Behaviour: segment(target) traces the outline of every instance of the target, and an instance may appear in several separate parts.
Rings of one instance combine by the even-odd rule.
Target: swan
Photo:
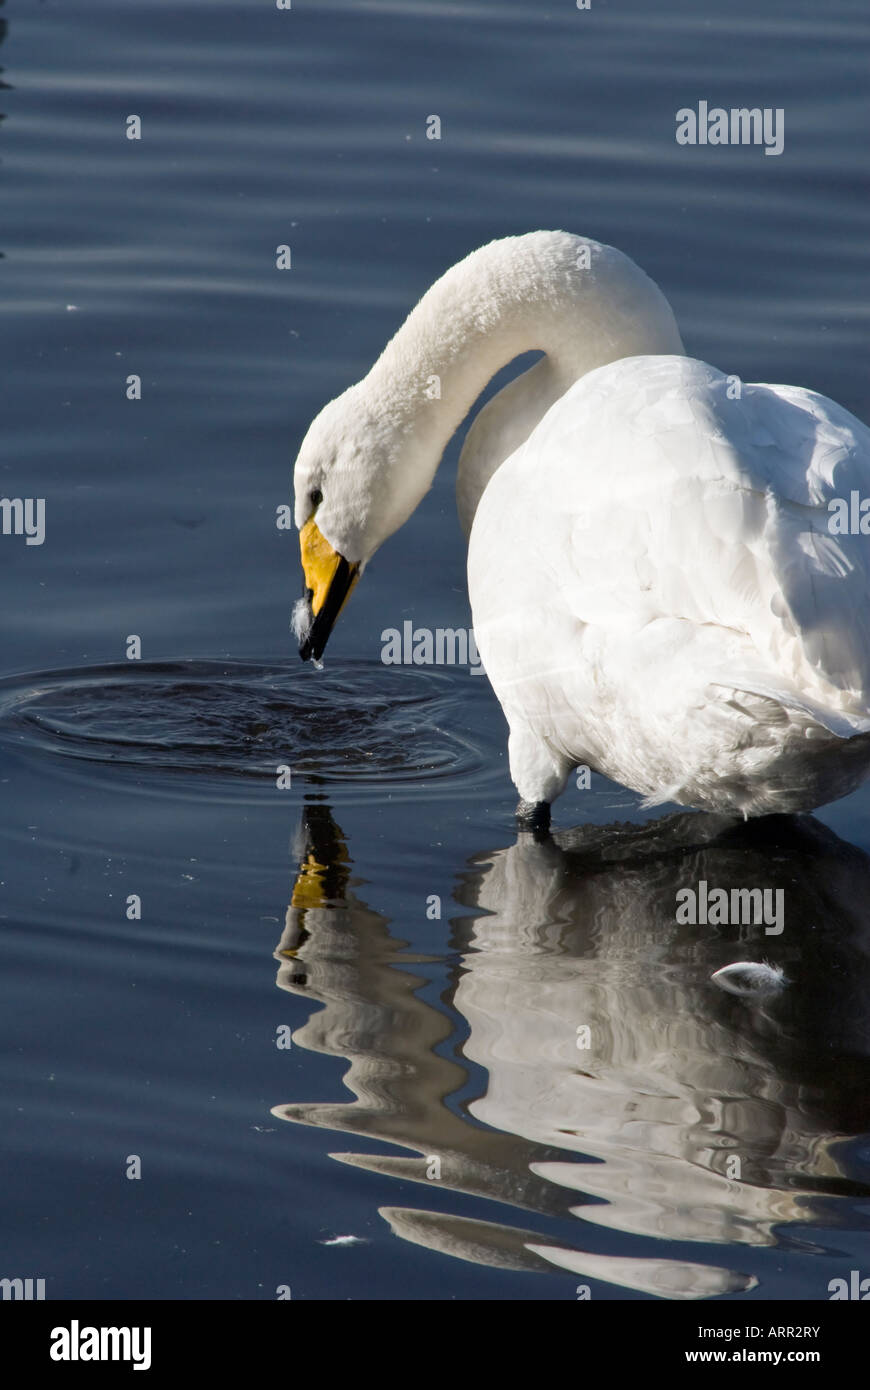
[[[870,497],[870,432],[855,416],[817,392],[790,386],[747,383],[686,356],[672,311],[661,291],[632,260],[613,247],[569,233],[540,231],[491,242],[452,267],[427,291],[365,377],[321,409],[302,440],[294,468],[295,516],[306,588],[293,617],[302,659],[319,659],[337,617],[372,555],[409,517],[431,485],[446,444],[488,381],[505,363],[534,348],[545,354],[478,412],[460,455],[456,503],[468,541],[468,584],[478,651],[509,725],[508,751],[521,825],[544,829],[573,769],[586,766],[643,795],[645,807],[667,803],[744,816],[809,810],[853,791],[870,772],[870,536],[842,524],[842,508],[863,519],[859,499]]]

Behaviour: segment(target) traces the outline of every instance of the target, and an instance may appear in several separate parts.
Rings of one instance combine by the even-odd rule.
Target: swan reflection
[[[419,997],[425,979],[384,916],[365,906],[341,830],[321,801],[306,807],[302,861],[278,950],[278,985],[324,1004],[293,1037],[306,1048],[348,1058],[346,1083],[356,1100],[342,1104],[292,1104],[275,1107],[276,1116],[400,1145],[414,1156],[339,1153],[332,1157],[358,1167],[491,1200],[493,1220],[473,1220],[433,1210],[383,1209],[396,1234],[434,1250],[505,1269],[558,1270],[669,1298],[695,1298],[748,1289],[756,1283],[749,1247],[789,1245],[789,1223],[813,1226],[815,1240],[850,1217],[843,1197],[866,1197],[870,1189],[849,1174],[843,1142],[870,1127],[870,858],[810,817],[774,817],[745,824],[723,816],[680,814],[646,826],[587,827],[545,838],[522,833],[514,846],[475,856],[459,875],[449,948],[455,957],[442,1009]],[[701,882],[728,888],[763,886],[784,892],[784,930],[774,937],[754,924],[694,925],[677,921],[677,894]],[[717,988],[710,976],[732,962],[765,960],[789,982],[780,990],[745,999]],[[484,1072],[475,1100],[449,1100],[469,1083],[468,1059]],[[505,1217],[504,1206],[525,1210],[529,1225]],[[469,1034],[460,1048],[454,1011]],[[697,1245],[697,1259],[686,1259],[683,1242]]]

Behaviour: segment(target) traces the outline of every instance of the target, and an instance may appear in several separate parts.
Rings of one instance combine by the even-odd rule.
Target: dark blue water
[[[294,1298],[533,1299],[699,1297],[827,1299],[829,1281],[870,1265],[870,792],[766,829],[639,810],[637,796],[599,780],[560,801],[551,843],[516,838],[502,715],[486,681],[463,669],[387,667],[379,660],[385,627],[468,627],[463,548],[452,501],[455,444],[426,502],[367,570],[317,672],[297,662],[287,624],[300,585],[295,534],[276,529],[300,438],[321,404],[363,374],[419,295],[449,265],[493,237],[554,226],[609,241],[637,259],[670,298],[690,352],[744,378],[809,385],[868,418],[866,137],[869,18],[857,0],[719,6],[710,0],[573,4],[317,3],[280,11],[266,0],[10,0],[3,43],[3,496],[46,499],[45,544],[0,535],[4,601],[0,658],[0,1023],[3,1033],[3,1277],[46,1277],[48,1297],[272,1299],[285,1284]],[[783,940],[756,929],[676,926],[674,890],[696,880],[781,887],[795,906]],[[699,102],[784,108],[785,150],[676,146],[674,112]],[[711,972],[736,959],[771,959],[791,981],[780,997],[751,1003],[712,987]],[[584,1025],[599,1039],[594,1058],[576,1047]],[[429,114],[442,117],[441,142],[424,138]],[[142,140],[124,138],[128,115],[141,117]],[[126,399],[128,374],[141,376],[142,400]],[[280,244],[292,247],[292,270],[275,269]]]

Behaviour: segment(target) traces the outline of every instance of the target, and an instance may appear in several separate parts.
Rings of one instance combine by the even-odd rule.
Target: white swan
[[[523,820],[544,825],[573,768],[584,764],[643,794],[648,805],[671,801],[698,808],[755,814],[809,809],[852,791],[870,771],[870,535],[832,533],[831,525],[844,506],[855,520],[870,491],[870,430],[833,401],[796,387],[745,384],[685,355],[670,308],[658,289],[633,262],[611,247],[561,232],[538,232],[490,243],[448,271],[425,295],[365,378],[324,407],[306,434],[295,467],[295,510],[307,589],[295,621],[302,657],[319,656],[339,611],[370,556],[414,511],[432,481],[446,444],[489,378],[520,352],[541,348],[546,355],[487,403],[469,433],[459,464],[458,505],[469,543],[469,587],[477,645],[510,727],[509,755]]]

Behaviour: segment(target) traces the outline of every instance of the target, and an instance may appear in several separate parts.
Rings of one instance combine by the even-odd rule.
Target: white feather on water
[[[764,997],[776,993],[785,988],[788,983],[782,968],[768,963],[748,962],[743,961],[733,963],[716,971],[710,978],[716,985],[729,992],[744,997]]]

